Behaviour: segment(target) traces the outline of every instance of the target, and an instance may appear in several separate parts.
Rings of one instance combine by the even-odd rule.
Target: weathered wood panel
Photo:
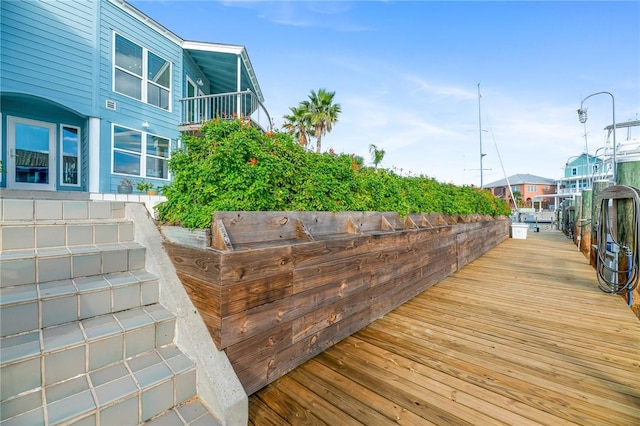
[[[598,289],[595,274],[584,257],[560,231],[531,234],[526,240],[509,240],[487,254],[363,329],[338,343],[250,397],[250,424],[300,425],[308,418],[298,418],[284,406],[311,411],[317,424],[335,424],[336,415],[344,425],[371,424],[398,424],[421,425],[439,424],[586,425],[640,425],[640,383],[638,373],[640,323],[621,298],[605,294]],[[295,381],[295,391],[274,395],[271,390],[292,386]],[[369,416],[354,417],[360,410],[370,411]]]
[[[252,393],[418,294],[508,237],[509,223],[507,219],[489,220],[483,217],[447,217],[435,214],[415,216],[410,220],[401,219],[397,214],[362,213],[273,212],[261,217],[251,212],[217,214],[213,221],[222,221],[232,243],[221,250],[196,248],[169,243],[165,246],[174,262],[180,278],[220,349],[224,349],[247,392]]]

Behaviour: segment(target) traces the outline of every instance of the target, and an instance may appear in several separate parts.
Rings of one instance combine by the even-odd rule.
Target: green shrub
[[[214,211],[393,211],[405,215],[410,213],[437,212],[448,214],[489,214],[494,216],[511,214],[507,204],[486,191],[471,187],[440,183],[429,177],[402,177],[388,170],[363,167],[361,158],[351,155],[307,152],[286,133],[272,132],[264,134],[245,121],[214,120],[203,125],[200,137],[185,135],[183,139],[184,150],[173,153],[169,165],[174,180],[162,189],[167,200],[158,206],[159,220],[191,228],[209,228]]]

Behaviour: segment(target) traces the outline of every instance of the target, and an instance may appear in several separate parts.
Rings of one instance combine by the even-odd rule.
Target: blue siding
[[[191,78],[195,82],[200,77],[205,83],[200,89],[206,94],[204,95],[210,94],[208,81],[206,77],[195,63],[191,57],[187,52],[184,52],[183,57],[184,71],[181,84],[183,85],[182,87],[181,96],[182,98],[187,97],[187,76]]]
[[[2,20],[0,34],[2,48],[0,54],[0,61],[2,65],[2,79],[0,85],[0,91],[26,93],[52,100],[68,107],[84,115],[92,115],[94,103],[94,85],[93,72],[94,58],[96,54],[94,30],[96,26],[96,14],[97,6],[95,2],[64,0],[66,1],[0,1]]]
[[[6,115],[12,115],[48,122],[80,126],[82,134],[82,190],[88,190],[89,167],[100,167],[99,191],[113,193],[121,178],[111,173],[112,149],[112,123],[170,139],[173,146],[180,135],[178,128],[181,118],[181,98],[185,96],[186,77],[207,79],[187,52],[183,51],[180,40],[174,35],[154,23],[126,4],[110,0],[0,0],[0,49],[2,120],[6,122]],[[113,52],[114,32],[170,62],[172,67],[171,107],[168,111],[113,91]],[[99,140],[90,142],[98,144],[99,164],[89,164],[89,117],[99,118]],[[6,153],[6,131],[2,125],[2,158]],[[106,100],[116,102],[116,111],[106,108]],[[151,125],[147,130],[141,126],[145,121]],[[207,84],[202,88],[208,94]],[[158,179],[156,185],[165,183]]]
[[[104,192],[114,192],[122,177],[111,174],[111,165],[112,123],[138,130],[147,132],[174,140],[180,136],[178,125],[181,117],[179,100],[183,92],[182,77],[182,47],[170,39],[129,14],[117,6],[107,1],[101,1],[99,38],[100,48],[99,79],[99,103],[101,122],[100,130],[101,136],[100,159],[101,165],[100,190]],[[113,48],[114,32],[143,47],[172,63],[171,112],[113,91]],[[105,107],[106,100],[116,101],[116,110],[112,111]],[[142,121],[150,122],[149,129],[142,129]],[[167,182],[148,179],[158,185]]]

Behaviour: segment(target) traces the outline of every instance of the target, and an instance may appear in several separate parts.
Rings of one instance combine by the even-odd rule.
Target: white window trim
[[[159,109],[163,111],[172,112],[173,102],[173,63],[164,57],[147,48],[142,44],[113,30],[112,35],[112,60],[111,64],[112,76],[112,92]],[[169,100],[169,108],[167,109],[154,105],[148,102],[148,93],[147,84],[150,83],[156,86],[165,88],[152,81],[148,80],[148,53],[150,52],[163,59],[169,64],[170,70],[170,85],[168,98]],[[142,77],[138,76],[123,68],[117,67],[116,62],[116,35],[117,35],[139,46],[142,50]],[[142,80],[141,95],[141,99],[137,99],[124,93],[119,92],[115,90],[116,76],[116,70],[119,70]]]
[[[168,182],[171,181],[171,174],[169,170],[166,178],[147,176],[146,171],[146,157],[157,158],[168,162],[171,157],[171,148],[173,140],[167,137],[143,131],[115,123],[111,123],[111,140],[110,163],[110,171],[112,175],[145,179],[151,179]],[[114,151],[137,155],[140,155],[140,175],[133,175],[114,172]],[[141,134],[141,152],[130,151],[119,148],[115,148],[115,126],[136,132]],[[147,136],[156,136],[168,140],[169,144],[169,154],[166,158],[148,154],[146,150],[147,146]]]
[[[62,122],[59,126],[59,153],[60,151],[59,160],[59,178],[58,176],[60,186],[81,187],[82,153],[82,141],[81,128],[77,126],[62,124]],[[77,130],[78,140],[78,153],[77,176],[78,184],[64,183],[63,179],[64,175],[63,165],[64,157],[64,152],[63,148],[64,144],[64,128],[68,128]]]
[[[57,164],[56,151],[56,144],[57,124],[55,123],[42,121],[15,116],[7,116],[7,143],[11,139],[15,145],[15,132],[16,124],[23,124],[44,127],[48,128],[49,132],[49,154],[51,157],[48,164],[54,166]],[[50,174],[50,180],[48,184],[36,184],[20,182],[16,182],[15,175],[15,153],[12,159],[8,158],[7,162],[11,162],[10,167],[4,166],[7,170],[7,185],[11,184],[13,188],[17,189],[38,190],[50,190],[55,191],[57,183],[55,171]]]
[[[0,168],[0,170],[5,170],[5,173],[0,173],[0,183],[4,181],[4,175],[6,174],[7,166],[6,162],[4,160],[4,150],[0,148],[0,162],[3,164]],[[2,126],[3,122],[2,113],[0,113],[0,137],[2,134]]]

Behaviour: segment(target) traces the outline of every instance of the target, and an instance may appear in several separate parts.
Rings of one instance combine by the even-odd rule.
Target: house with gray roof
[[[516,174],[507,178],[492,182],[484,185],[484,189],[490,190],[494,196],[501,198],[508,202],[515,207],[510,191],[514,194],[515,198],[522,203],[517,206],[533,207],[534,196],[536,201],[541,200],[542,208],[548,208],[554,201],[553,194],[556,194],[557,185],[554,179],[547,178],[529,174]],[[508,189],[511,185],[511,191]]]

